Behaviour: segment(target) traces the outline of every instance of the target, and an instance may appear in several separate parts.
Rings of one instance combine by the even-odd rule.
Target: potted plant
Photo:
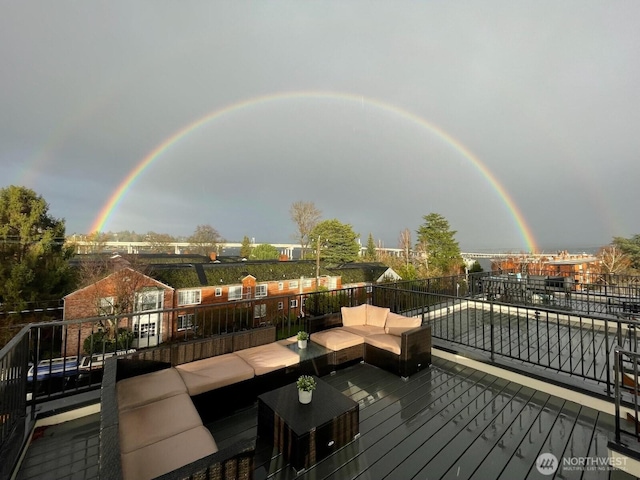
[[[299,331],[297,335],[298,345],[299,348],[302,349],[306,348],[309,336],[308,332],[303,331]]]
[[[316,381],[312,376],[306,375],[301,375],[298,379],[296,383],[298,391],[300,403],[307,404],[311,402],[313,389],[314,391],[316,387]]]

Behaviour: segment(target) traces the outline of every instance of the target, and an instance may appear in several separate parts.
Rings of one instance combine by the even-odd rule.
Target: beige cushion
[[[370,335],[379,334],[384,334],[386,330],[382,327],[367,325],[363,325],[360,326],[341,327],[342,329],[352,333],[358,335],[365,337]]]
[[[184,382],[188,390],[189,395],[194,396],[209,391],[246,380],[250,379],[254,377],[254,369],[241,358],[234,353],[230,353],[180,365],[176,367]]]
[[[364,343],[363,337],[349,332],[343,328],[334,328],[323,331],[314,333],[310,336],[312,341],[329,349],[335,351],[337,351]]]
[[[119,436],[121,453],[127,453],[167,438],[190,429],[203,425],[200,417],[187,393],[184,393],[138,407],[120,412],[119,417]]]
[[[155,443],[121,455],[123,480],[149,480],[174,470],[218,451],[216,443],[208,429],[203,426],[198,426]]]
[[[372,335],[365,338],[365,343],[369,344],[376,347],[389,351],[399,356],[401,352],[401,338],[397,336],[386,334],[375,334],[377,335]]]
[[[297,343],[297,335],[292,337],[291,337],[277,341],[277,343],[285,346]]]
[[[187,388],[180,375],[174,368],[169,368],[158,371],[121,380],[116,385],[118,405],[119,411],[137,407],[148,403],[179,394],[187,392]]]
[[[385,332],[397,336],[401,336],[403,332],[419,327],[421,324],[421,318],[409,317],[390,312],[387,318],[387,322],[385,326]]]
[[[387,316],[390,312],[390,309],[372,305],[366,304],[366,325],[381,327],[385,327]]]
[[[255,375],[260,375],[299,363],[299,355],[290,349],[276,342],[234,352],[245,361],[254,369]]]
[[[367,313],[366,309],[367,305],[363,304],[356,307],[341,307],[341,310],[343,326],[366,325],[366,317]]]

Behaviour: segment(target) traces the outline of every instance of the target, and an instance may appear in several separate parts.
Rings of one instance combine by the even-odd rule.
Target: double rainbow
[[[329,99],[361,104],[373,107],[383,112],[394,114],[425,129],[452,147],[471,163],[487,180],[508,208],[524,241],[529,252],[537,251],[536,243],[531,231],[518,207],[505,189],[486,166],[465,146],[442,129],[419,116],[402,108],[374,99],[352,94],[331,92],[313,91],[300,91],[296,92],[284,92],[249,98],[243,101],[229,105],[211,112],[178,130],[159,144],[131,170],[103,206],[90,228],[90,232],[104,231],[106,224],[128,191],[143,172],[160,156],[181,140],[201,127],[230,113],[264,104],[273,103],[286,100],[305,99]]]

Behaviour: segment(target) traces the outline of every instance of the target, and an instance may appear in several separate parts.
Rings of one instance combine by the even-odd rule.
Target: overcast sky
[[[518,251],[528,247],[512,208],[515,204],[540,249],[584,249],[609,243],[613,237],[640,234],[640,1],[518,1],[306,2],[111,1],[4,1],[0,9],[0,187],[23,184],[45,197],[54,216],[66,219],[67,233],[88,233],[100,211],[131,171],[166,140],[195,121],[220,110],[225,112],[191,130],[156,157],[127,190],[106,223],[105,229],[190,235],[198,224],[212,224],[228,241],[240,241],[245,234],[261,243],[291,242],[295,229],[288,212],[294,200],[313,201],[325,218],[350,223],[365,243],[369,233],[389,247],[396,247],[401,229],[417,230],[426,214],[437,212],[448,220],[464,251],[495,249]],[[272,101],[250,102],[242,108],[225,108],[267,95]]]

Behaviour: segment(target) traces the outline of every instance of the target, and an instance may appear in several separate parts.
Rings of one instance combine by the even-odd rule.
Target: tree
[[[369,233],[367,244],[365,252],[365,260],[369,261],[373,261],[377,260],[377,252],[375,243],[373,237],[371,233]]]
[[[405,228],[400,234],[399,241],[399,247],[402,251],[403,258],[406,266],[408,267],[410,260],[410,255],[412,244],[411,233],[409,228]]]
[[[338,264],[350,262],[357,260],[360,249],[360,246],[357,241],[358,235],[353,230],[351,225],[347,224],[343,224],[336,219],[331,220],[326,220],[317,224],[310,233],[311,245],[319,255],[321,260],[331,264]]]
[[[245,258],[250,258],[252,250],[251,242],[248,236],[245,235],[243,238],[240,249],[240,257]]]
[[[448,221],[442,216],[436,213],[432,213],[423,217],[424,223],[417,229],[417,247],[423,258],[429,274],[446,275],[457,273],[463,263],[459,245],[455,238],[456,231],[451,230]]]
[[[0,303],[4,311],[20,311],[28,308],[30,302],[58,300],[71,290],[72,276],[68,261],[73,254],[73,247],[65,246],[65,221],[49,215],[47,202],[33,191],[24,187],[10,186],[0,190]]]
[[[473,274],[474,273],[480,273],[484,271],[484,270],[478,260],[475,260],[469,269],[469,273]]]
[[[304,258],[305,253],[309,246],[311,232],[318,224],[322,216],[321,211],[317,208],[313,202],[296,201],[290,206],[290,214],[291,218],[296,225],[298,230],[295,236],[296,240],[300,243],[301,249],[301,258]]]
[[[209,225],[198,225],[192,235],[188,238],[188,242],[191,246],[194,254],[195,253],[208,256],[213,252],[217,252],[218,244],[224,242],[224,241],[216,229]]]
[[[620,251],[628,256],[630,260],[631,264],[630,266],[635,270],[640,270],[640,234],[636,234],[630,238],[614,237],[612,245],[617,247]]]
[[[599,262],[600,271],[609,282],[610,276],[613,275],[625,273],[630,267],[632,263],[631,257],[614,244],[607,246],[600,249],[597,255]]]
[[[270,260],[279,258],[279,252],[275,246],[268,244],[260,244],[253,248],[251,254],[250,258],[257,260]]]
[[[167,253],[171,250],[168,244],[176,241],[174,237],[168,234],[160,233],[149,231],[145,237],[145,241],[149,242],[151,251],[157,253]]]

